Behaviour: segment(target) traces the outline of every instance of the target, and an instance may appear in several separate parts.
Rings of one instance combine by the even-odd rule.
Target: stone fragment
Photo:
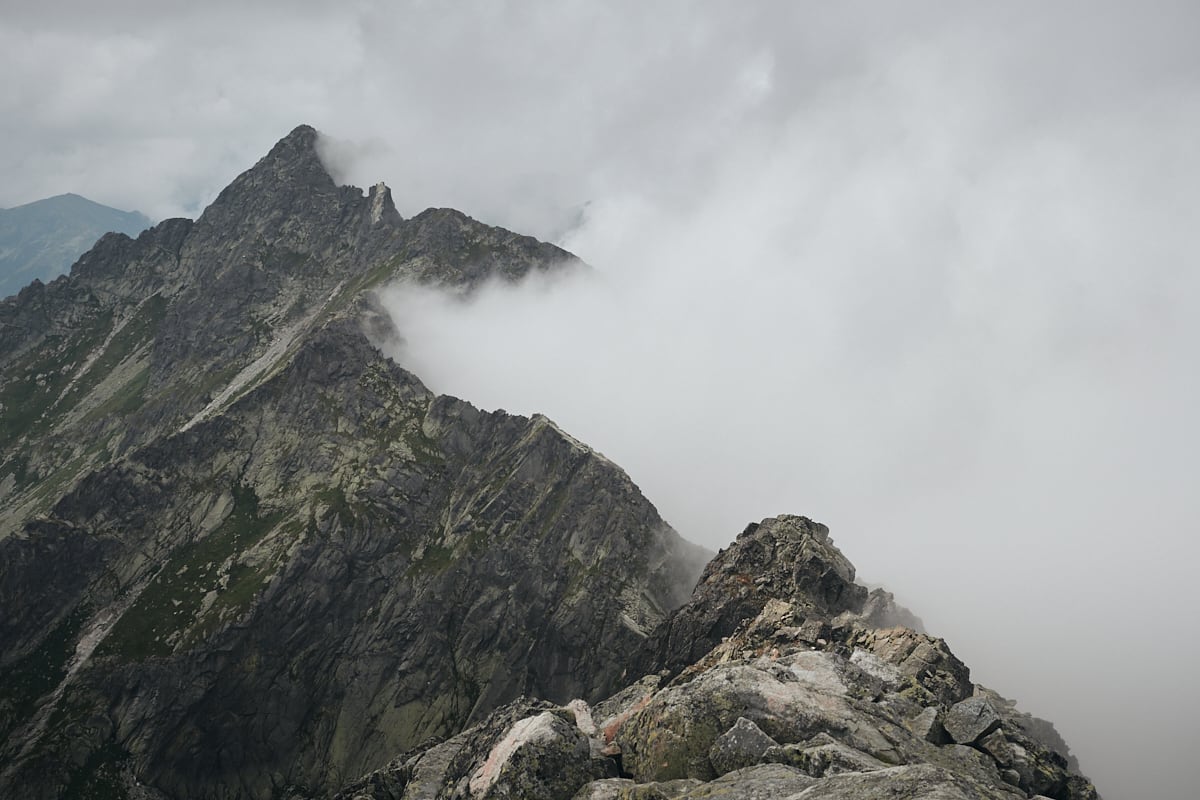
[[[1011,745],[1001,730],[997,729],[978,740],[978,747],[985,752],[992,756],[995,761],[1002,766],[1012,766],[1015,755]]]
[[[890,768],[867,773],[845,773],[824,778],[802,793],[788,797],[788,800],[879,800],[883,798],[935,798],[939,800],[1015,800],[1011,789],[984,785],[966,779],[946,770],[927,764],[917,764]]]
[[[890,692],[896,692],[903,688],[907,681],[905,675],[893,665],[886,662],[875,654],[863,649],[855,649],[850,658],[850,663],[880,681],[883,689]]]
[[[935,701],[947,706],[972,696],[973,690],[968,668],[950,650],[944,640],[928,636],[903,627],[887,629],[866,629],[852,625],[837,635],[851,647],[867,649],[898,669],[906,678],[912,678],[928,697],[922,699],[923,705]]]
[[[736,771],[694,788],[679,796],[679,800],[776,800],[803,791],[814,784],[815,780],[797,769],[781,764],[760,764]]]
[[[759,763],[763,755],[769,748],[779,746],[777,742],[765,733],[753,722],[740,716],[734,726],[717,738],[709,752],[709,759],[717,776]]]
[[[632,780],[623,778],[594,780],[581,788],[570,800],[673,800],[690,796],[689,792],[705,785],[696,780],[686,779],[638,784]]]
[[[610,778],[592,781],[586,784],[573,796],[571,800],[621,800],[624,791],[634,787],[634,780],[620,778]]]
[[[623,790],[620,796],[620,800],[675,800],[682,797],[691,790],[702,785],[699,780],[691,779],[675,779],[675,780],[638,784]]]
[[[919,633],[925,633],[923,622],[913,612],[896,602],[893,594],[881,588],[876,588],[871,591],[860,613],[861,618],[871,627],[884,628],[904,627]]]
[[[463,748],[465,736],[458,736],[431,748],[405,765],[410,775],[401,800],[434,800],[449,781],[448,774],[451,763]]]
[[[593,718],[591,710],[587,702],[581,699],[574,699],[565,706],[574,715],[577,727],[586,735],[593,736],[597,734],[597,728]]]
[[[660,687],[661,677],[657,675],[647,675],[609,698],[596,704],[592,710],[592,717],[596,723],[599,735],[606,744],[612,744],[621,728],[632,715],[646,706]],[[618,747],[614,752],[620,752]]]
[[[960,744],[972,744],[998,728],[1001,723],[1000,715],[985,697],[971,697],[952,706],[947,712],[943,720],[943,725],[953,740]]]
[[[941,713],[939,708],[935,706],[925,707],[916,717],[907,721],[907,725],[914,734],[925,741],[938,745],[947,743],[949,738],[941,721]]]
[[[806,619],[799,627],[797,634],[797,638],[801,641],[814,645],[819,643],[828,642],[831,637],[831,629],[829,623],[819,618]]]
[[[847,772],[865,772],[886,769],[889,765],[869,755],[836,740],[823,732],[803,744],[793,744],[772,748],[764,754],[764,760],[792,766],[815,778]]]

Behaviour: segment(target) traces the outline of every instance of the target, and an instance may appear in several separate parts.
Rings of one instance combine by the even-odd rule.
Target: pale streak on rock
[[[474,797],[480,797],[500,779],[503,768],[517,750],[525,746],[550,744],[560,736],[553,725],[559,718],[551,712],[544,712],[535,716],[520,720],[513,725],[508,732],[492,749],[483,764],[472,776],[469,783],[470,791]]]

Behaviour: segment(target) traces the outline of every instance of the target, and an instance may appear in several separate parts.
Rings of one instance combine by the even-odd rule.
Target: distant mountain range
[[[68,193],[40,200],[10,209],[0,209],[0,298],[13,295],[36,278],[46,282],[68,271],[74,262],[105,233],[117,231],[134,237],[151,225],[151,220],[139,212],[123,211],[100,204],[75,194]]]

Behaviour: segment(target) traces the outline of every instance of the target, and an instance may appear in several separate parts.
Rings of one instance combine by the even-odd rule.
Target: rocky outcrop
[[[704,570],[692,598],[656,631],[640,664],[645,673],[661,667],[675,673],[700,659],[742,622],[756,616],[770,599],[787,599],[807,618],[826,620],[844,611],[860,611],[869,592],[855,583],[855,568],[832,543],[827,527],[803,517],[785,516],[749,525],[727,551],[722,551]]]
[[[646,680],[585,712],[584,704],[553,708],[527,701],[515,704],[465,735],[397,762],[384,782],[374,775],[339,796],[362,798],[469,798],[489,796],[491,776],[502,775],[506,764],[525,763],[526,788],[509,796],[537,796],[546,790],[542,758],[554,764],[557,796],[577,798],[812,798],[941,797],[977,800],[1014,800],[1035,795],[1057,798],[1096,798],[1095,791],[1083,777],[1065,770],[1037,772],[1060,756],[1036,744],[1037,756],[1013,740],[1023,736],[1012,718],[1006,718],[971,746],[929,739],[916,719],[950,712],[938,703],[923,707],[904,692],[909,680],[880,660],[870,672],[860,667],[879,658],[865,650],[811,649],[810,645],[784,643],[788,636],[760,636],[763,619],[757,619],[729,640],[737,645],[720,662],[666,687]],[[1002,705],[994,694],[981,689],[984,702]],[[454,758],[447,762],[442,748],[453,748]],[[962,713],[978,705],[966,700]],[[437,772],[432,784],[421,777]],[[601,717],[609,724],[591,724]]]
[[[515,738],[536,750],[540,747],[525,731],[544,728],[553,714],[560,723],[576,719],[577,734],[546,733],[547,758],[560,758],[565,744],[586,736],[590,746],[573,745],[574,765],[555,772],[568,778],[556,790],[574,798],[845,798],[932,797],[1009,800],[1037,795],[1065,800],[1091,800],[1097,796],[1089,781],[1068,767],[1065,747],[1030,736],[1040,725],[994,692],[971,684],[966,670],[941,640],[904,628],[869,628],[868,616],[812,602],[809,586],[827,586],[829,570],[813,566],[822,559],[845,567],[824,531],[803,518],[780,517],[753,527],[711,563],[690,601],[673,614],[673,620],[703,610],[720,619],[720,595],[712,591],[726,564],[742,564],[764,552],[804,553],[805,565],[772,564],[777,580],[758,596],[764,602],[755,616],[737,621],[733,632],[672,679],[668,671],[648,676],[590,708],[578,701],[569,708],[512,707],[471,735],[480,743],[470,748],[455,743],[456,763],[441,775],[440,798],[484,796],[478,783],[472,792],[470,777],[486,774],[489,760]],[[364,798],[427,796],[430,784],[391,782],[387,794],[360,787]],[[806,540],[820,530],[821,555]],[[729,604],[745,604],[747,596],[729,593]],[[410,775],[422,760],[435,754],[408,761]],[[530,764],[540,763],[533,753],[525,753]],[[607,770],[617,775],[586,779]]]

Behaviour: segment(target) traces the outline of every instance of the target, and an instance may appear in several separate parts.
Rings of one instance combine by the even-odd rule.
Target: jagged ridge
[[[180,797],[261,797],[292,787],[332,787],[433,735],[447,735],[525,691],[561,701],[615,690],[628,654],[682,597],[704,558],[666,526],[621,470],[542,419],[482,412],[454,398],[439,398],[380,354],[370,340],[395,334],[373,307],[372,288],[399,277],[470,289],[492,276],[512,279],[534,270],[573,268],[569,253],[441,209],[402,221],[382,184],[367,194],[334,184],[319,162],[314,130],[302,125],[226,189],[195,223],[169,220],[136,239],[107,236],[60,281],[30,288],[0,308],[7,344],[5,421],[6,524],[15,533],[0,543],[3,767],[0,783],[34,797],[138,780]],[[31,390],[49,411],[25,419]]]

